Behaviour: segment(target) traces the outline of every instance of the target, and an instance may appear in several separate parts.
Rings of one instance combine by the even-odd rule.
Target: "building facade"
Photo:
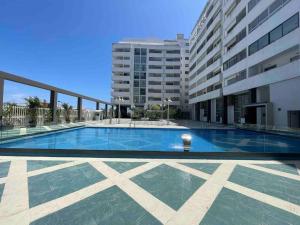
[[[121,41],[112,45],[112,101],[116,104],[121,104],[122,116],[126,116],[133,107],[140,107],[145,109],[153,105],[164,105],[166,99],[171,99],[170,105],[181,109],[182,111],[189,112],[188,91],[189,55],[189,40],[185,39],[183,35],[178,34],[176,40],[135,40]],[[119,100],[121,96],[122,101]]]
[[[192,33],[190,40],[189,102],[192,107],[192,118],[196,120],[231,124],[240,123],[299,128],[300,124],[300,95],[298,90],[300,86],[300,40],[299,17],[300,7],[299,0],[209,0]]]

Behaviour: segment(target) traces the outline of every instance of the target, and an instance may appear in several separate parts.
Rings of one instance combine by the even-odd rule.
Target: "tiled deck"
[[[172,159],[99,159],[77,158],[62,158],[0,157],[0,224],[37,225],[98,225],[164,224],[191,225],[195,224],[206,225],[300,225],[300,161],[256,161]]]

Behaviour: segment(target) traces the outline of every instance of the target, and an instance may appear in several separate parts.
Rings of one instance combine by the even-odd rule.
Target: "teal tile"
[[[132,178],[131,180],[154,196],[162,201],[177,211],[188,199],[205,181],[205,180],[171,167],[166,165],[162,165]]]
[[[234,170],[232,174],[229,179],[229,181],[233,182],[251,189],[273,196],[296,204],[300,205],[300,181],[293,180],[285,177],[274,175],[264,172],[253,169],[248,168],[238,165]]]
[[[29,204],[31,208],[35,206],[66,195],[105,179],[105,177],[95,169],[88,163],[83,164],[74,166],[43,174],[35,176],[29,177],[28,183],[29,193]]]
[[[219,163],[181,163],[181,164],[197,170],[204,172],[204,173],[213,174],[215,171],[220,165]]]
[[[31,225],[157,225],[161,224],[160,222],[144,209],[125,193],[115,186],[114,186],[72,205],[52,214],[49,215],[31,223]]]
[[[283,172],[290,173],[295,175],[299,175],[297,168],[295,164],[255,164],[255,165],[264,167],[266,168],[275,170]]]
[[[200,225],[300,225],[300,217],[280,209],[256,200],[248,197],[239,193],[224,188],[220,193],[208,211],[203,219],[200,223]]]
[[[36,160],[28,160],[27,163],[27,170],[28,172],[49,167],[58,165],[70,162],[72,161],[52,161]]]
[[[9,169],[10,165],[10,162],[1,162],[0,165],[0,178],[6,177],[8,174]]]
[[[146,163],[144,162],[116,162],[109,161],[105,162],[105,163],[112,168],[120,173],[122,173],[137,167],[142,165]]]
[[[4,189],[5,184],[0,184],[0,203],[1,201],[1,200]]]

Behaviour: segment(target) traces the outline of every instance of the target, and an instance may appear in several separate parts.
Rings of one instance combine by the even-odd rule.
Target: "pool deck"
[[[300,225],[300,161],[228,160],[184,159],[84,158],[58,157],[32,157],[0,156],[0,224],[10,225],[14,224],[23,225],[94,225],[101,224],[124,225],[137,224],[146,225],[150,224],[187,225],[199,224],[204,225],[255,225],[259,224],[278,225]]]

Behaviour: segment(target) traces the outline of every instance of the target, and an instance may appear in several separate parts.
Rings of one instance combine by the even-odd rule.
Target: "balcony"
[[[221,93],[221,89],[217,89],[217,90],[212,91],[200,96],[198,96],[192,99],[190,99],[189,104],[193,104],[199,102],[207,101],[208,100],[217,98],[222,96]]]
[[[247,78],[247,79],[243,80],[231,85],[224,87],[223,91],[224,95],[228,95],[239,92],[266,85],[298,77],[300,76],[300,60],[297,60],[293,62],[280,67],[275,68],[266,72],[261,73]]]

